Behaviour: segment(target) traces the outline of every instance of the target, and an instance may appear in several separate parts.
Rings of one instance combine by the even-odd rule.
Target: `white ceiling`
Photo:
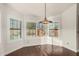
[[[45,6],[44,3],[12,3],[8,5],[12,6],[11,7],[15,9],[21,13],[25,15],[31,15],[44,16],[44,10]],[[74,4],[68,3],[48,3],[46,4],[47,8],[47,16],[57,15],[61,13],[67,9]]]

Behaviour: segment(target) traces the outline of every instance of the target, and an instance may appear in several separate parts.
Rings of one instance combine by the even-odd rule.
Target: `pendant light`
[[[48,24],[49,22],[46,17],[47,13],[46,15],[46,2],[45,4],[45,17],[43,23],[44,24]]]
[[[53,21],[48,21],[47,18],[46,7],[46,2],[45,4],[45,17],[43,21],[42,20],[43,24],[53,23],[51,22]]]

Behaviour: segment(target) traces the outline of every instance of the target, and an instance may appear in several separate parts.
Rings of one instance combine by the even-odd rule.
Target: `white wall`
[[[8,29],[7,33],[8,31],[7,36],[8,34],[7,38],[8,36],[7,41],[7,48],[10,48],[6,50],[8,51],[7,52],[15,50],[23,47],[23,39],[22,38],[20,39],[16,39],[11,41],[10,38],[10,30],[9,32],[10,26],[9,27],[10,23],[10,18],[12,18],[23,21],[23,15],[22,15],[16,11],[10,8],[9,7],[7,14],[7,20],[8,22],[7,26],[8,24],[7,28],[8,27],[7,31]]]
[[[3,50],[2,55],[6,54],[4,53],[5,51],[6,45],[6,43],[7,39],[6,41],[7,35],[6,37],[7,32],[6,27],[7,29],[6,25],[7,21],[6,23],[7,20],[5,20],[7,16],[6,15],[6,9],[3,4],[0,4],[1,9],[0,7],[1,13],[1,24],[0,22],[1,26],[1,49]],[[4,12],[4,10],[5,10],[5,11]]]
[[[1,38],[1,10],[2,6],[0,4],[0,55],[3,55],[3,46]]]
[[[7,5],[3,5],[2,12],[2,17],[1,15],[2,19],[1,17],[2,27],[2,32],[1,30],[2,34],[1,32],[2,38],[1,37],[3,45],[4,51],[4,55],[9,53],[13,51],[23,47],[23,39],[22,38],[20,39],[14,40],[10,40],[10,30],[9,32],[10,28],[10,18],[13,18],[18,20],[22,20],[23,22],[23,15],[18,12]]]
[[[77,13],[77,5],[75,3],[74,5],[65,11],[62,15],[62,32],[61,39],[63,40],[63,44],[64,46],[65,47],[76,52],[77,51],[76,42],[76,27]]]

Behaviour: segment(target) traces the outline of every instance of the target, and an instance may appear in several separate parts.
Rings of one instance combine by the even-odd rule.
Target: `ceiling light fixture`
[[[42,20],[43,24],[48,24],[50,22],[51,23],[53,21],[48,21],[47,19],[47,15],[46,11],[47,13],[46,8],[46,2],[45,5],[45,17],[43,22]]]

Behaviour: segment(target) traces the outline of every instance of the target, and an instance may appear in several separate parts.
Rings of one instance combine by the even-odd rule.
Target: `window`
[[[56,21],[52,22],[54,21],[47,23],[49,24],[44,24],[44,23],[40,21],[41,22],[34,23],[36,22],[27,22],[26,27],[27,31],[26,29],[27,32],[26,32],[28,36],[36,36],[41,37],[45,36],[54,37],[58,37],[59,36],[60,24],[60,23]]]
[[[53,22],[49,24],[49,36],[52,37],[58,37],[58,33],[59,33],[60,26],[59,22]]]
[[[21,37],[21,21],[14,19],[10,18],[10,39],[12,40],[16,39],[20,39]]]
[[[35,36],[36,34],[36,23],[32,22],[27,22],[26,26],[27,30],[27,35],[30,36]]]
[[[47,24],[43,24],[42,22],[38,22],[37,27],[37,36],[45,36],[46,35],[50,37],[58,37],[58,35],[60,27],[60,23],[58,22],[52,22],[54,21],[50,22]]]

